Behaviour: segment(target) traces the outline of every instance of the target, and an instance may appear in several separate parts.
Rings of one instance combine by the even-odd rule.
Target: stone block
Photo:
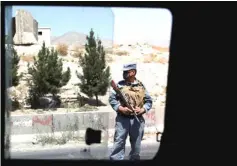
[[[53,130],[53,115],[51,114],[47,115],[34,115],[32,118],[32,129],[33,133],[39,133],[37,134],[44,133],[51,133]]]
[[[13,116],[9,119],[11,119],[11,133],[12,135],[25,134],[32,134],[33,130],[32,132],[32,119],[33,115],[24,115],[20,116]]]
[[[13,38],[14,44],[21,45],[33,44],[37,44],[38,40],[37,38],[38,34],[38,24],[36,20],[35,21],[31,14],[31,13],[28,12],[24,10],[17,10],[17,13],[15,17],[15,34]]]
[[[53,127],[54,132],[65,131],[78,131],[79,129],[79,120],[78,116],[75,115],[75,113],[70,113],[64,114],[65,113],[61,114],[54,114],[53,117],[53,123],[54,129]]]

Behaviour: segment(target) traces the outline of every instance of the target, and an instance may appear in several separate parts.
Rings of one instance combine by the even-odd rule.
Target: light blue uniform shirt
[[[109,102],[112,108],[117,112],[120,105],[120,103],[117,99],[116,97],[116,93],[112,88],[112,92],[110,94],[109,98]],[[145,90],[145,94],[144,105],[143,107],[147,113],[152,107],[152,99],[148,92],[146,91],[148,90]],[[123,81],[119,81],[117,85],[118,87],[119,88],[120,88],[126,85],[125,80],[121,80]],[[130,84],[133,86],[137,86],[138,84],[138,83],[136,80],[135,82]]]

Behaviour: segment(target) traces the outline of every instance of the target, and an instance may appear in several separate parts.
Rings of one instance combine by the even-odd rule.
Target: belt
[[[120,115],[124,117],[132,119],[136,117],[135,116],[134,114],[132,115],[127,115],[120,113],[117,114]],[[137,116],[140,117],[142,115]]]

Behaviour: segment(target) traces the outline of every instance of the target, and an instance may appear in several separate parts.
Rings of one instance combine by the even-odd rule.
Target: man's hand
[[[137,107],[134,109],[137,114],[137,115],[141,115],[146,112],[145,111],[145,110],[146,109]]]
[[[119,107],[118,111],[126,115],[129,115],[134,112],[127,107],[125,107],[119,106]]]

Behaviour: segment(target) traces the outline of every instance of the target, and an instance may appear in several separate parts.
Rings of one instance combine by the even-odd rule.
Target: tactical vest
[[[138,85],[126,85],[120,88],[121,91],[124,95],[129,104],[134,108],[137,107],[142,108],[144,104],[145,90],[145,89],[142,83],[138,80],[136,81],[138,81]],[[122,105],[124,104],[122,103],[121,103]]]

